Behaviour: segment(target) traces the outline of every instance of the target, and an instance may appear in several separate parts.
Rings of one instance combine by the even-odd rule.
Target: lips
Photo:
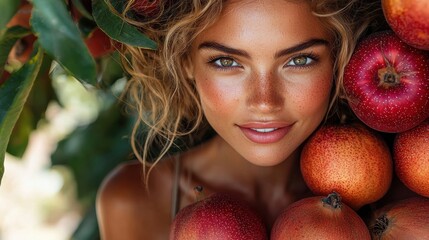
[[[289,131],[292,125],[283,123],[247,123],[249,124],[239,125],[238,126],[243,133],[246,138],[255,143],[261,144],[265,144],[274,143],[280,141]]]

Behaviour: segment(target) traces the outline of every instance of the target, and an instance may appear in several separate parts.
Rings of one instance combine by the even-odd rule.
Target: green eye
[[[233,66],[234,62],[232,59],[227,58],[223,58],[218,61],[220,61],[220,65],[225,67],[229,67]]]
[[[289,66],[306,66],[312,63],[313,63],[314,60],[315,59],[309,56],[299,56],[291,59],[287,64]]]
[[[231,67],[238,66],[238,65],[232,58],[222,57],[223,58],[219,58],[215,61],[214,62],[217,66],[222,67]]]
[[[300,57],[295,58],[291,61],[293,61],[294,65],[305,65],[307,63],[307,59],[309,58],[302,56]]]

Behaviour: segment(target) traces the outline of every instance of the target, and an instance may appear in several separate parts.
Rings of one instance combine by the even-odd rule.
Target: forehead
[[[266,41],[285,40],[299,42],[305,39],[306,40],[313,38],[329,38],[326,29],[318,17],[313,14],[307,1],[273,0],[232,0],[230,1],[225,1],[224,8],[220,16],[215,23],[201,33],[196,40],[205,38],[222,40],[223,41],[228,41],[252,39],[265,39]]]

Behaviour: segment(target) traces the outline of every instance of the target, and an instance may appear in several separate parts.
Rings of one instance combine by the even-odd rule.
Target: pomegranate
[[[429,239],[429,199],[421,197],[413,197],[391,203],[375,211],[375,213],[370,222],[369,227],[373,239],[386,240],[393,239]]]
[[[382,0],[382,7],[384,15],[389,25],[396,34],[404,41],[411,46],[425,50],[429,50],[429,1],[425,0]]]
[[[370,234],[367,227],[364,222],[355,211],[341,201],[340,195],[334,192],[325,197],[320,196],[308,197],[293,203],[286,208],[277,218],[271,231],[271,240],[294,239],[306,240],[321,239],[341,240],[346,239],[357,239],[361,240],[370,239]]]
[[[350,107],[359,119],[371,128],[383,132],[395,133],[408,130],[416,126],[429,117],[429,52],[417,49],[410,46],[404,42],[391,31],[384,31],[371,34],[360,42],[356,48],[345,70],[344,77],[344,88],[347,95]]]
[[[418,194],[429,198],[429,119],[416,127],[408,131],[396,134],[393,146],[393,155],[396,174],[401,181],[410,189]]]
[[[338,192],[346,204],[356,210],[366,204],[372,203],[384,196],[389,189],[393,173],[393,164],[389,148],[383,139],[374,131],[359,123],[354,124],[328,125],[323,126],[314,133],[303,146],[300,162],[300,166],[304,181],[312,192],[317,195],[325,195],[333,191]]]
[[[254,239],[255,240],[263,240],[268,239],[266,228],[260,217],[247,202],[229,195],[221,193],[214,193],[208,197],[198,201],[180,210],[176,216],[172,224],[170,234],[170,240],[215,240],[219,239],[242,240]]]

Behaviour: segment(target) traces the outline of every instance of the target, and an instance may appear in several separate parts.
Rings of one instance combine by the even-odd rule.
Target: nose
[[[271,73],[266,73],[262,74],[255,74],[249,81],[247,99],[247,103],[248,107],[252,112],[261,113],[270,113],[279,111],[283,107],[284,101],[284,91],[283,82],[275,74]]]

